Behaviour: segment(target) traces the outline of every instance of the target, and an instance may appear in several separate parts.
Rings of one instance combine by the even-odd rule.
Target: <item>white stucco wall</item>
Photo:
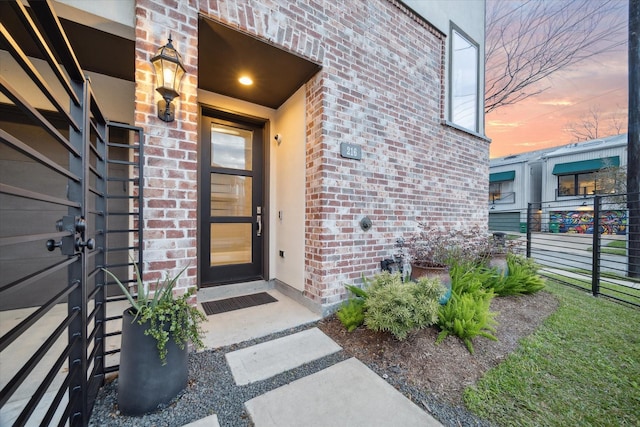
[[[275,263],[276,278],[294,288],[300,291],[304,291],[304,267],[305,237],[304,233],[305,207],[305,101],[304,88],[301,88],[278,109],[272,133],[281,135],[282,141],[279,145],[272,136],[271,140],[273,157],[272,166],[275,170],[275,182],[272,188],[275,193],[275,205],[272,210],[272,217],[275,221],[272,234],[275,238],[275,255],[272,259]],[[284,251],[284,257],[280,257],[279,251]]]

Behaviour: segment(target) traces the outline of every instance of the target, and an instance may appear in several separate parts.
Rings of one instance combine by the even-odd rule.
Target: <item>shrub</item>
[[[356,298],[352,298],[345,302],[336,313],[336,315],[348,332],[351,332],[364,323],[364,301],[368,296],[367,291],[352,285],[346,285],[345,287],[356,296]]]
[[[345,285],[346,289],[350,291],[352,293],[357,297],[365,299],[369,296],[368,295],[366,291],[356,286],[350,285]],[[366,285],[367,282],[365,278],[363,278],[363,279]]]
[[[396,245],[400,250],[399,258],[407,258],[413,264],[423,267],[438,267],[449,266],[458,260],[465,260],[474,261],[478,259],[481,249],[486,245],[478,226],[468,229],[446,229],[435,227],[431,227],[426,223],[418,223],[419,232],[415,233],[406,241],[401,237]]]
[[[441,343],[448,335],[455,335],[462,339],[470,353],[474,353],[472,341],[475,337],[480,336],[493,340],[498,340],[491,332],[495,333],[494,325],[497,323],[494,318],[497,313],[489,312],[490,304],[494,294],[491,290],[480,289],[481,283],[477,280],[470,286],[475,289],[471,292],[452,292],[452,297],[446,305],[440,307],[438,324],[441,330],[436,340],[436,344]]]
[[[494,280],[487,282],[487,287],[492,288],[496,295],[501,296],[529,294],[539,291],[545,287],[545,281],[537,273],[537,266],[533,260],[518,255],[510,254],[507,257],[508,271],[508,275],[504,276],[497,275]]]
[[[387,331],[394,335],[397,339],[402,340],[406,338],[409,332],[434,324],[438,319],[439,299],[444,295],[444,287],[436,280],[423,278],[416,282],[403,283],[400,274],[382,273],[374,277],[367,292],[369,296],[364,300],[365,316],[365,326],[375,331]]]
[[[497,279],[495,272],[489,269],[480,267],[478,263],[467,261],[454,263],[450,269],[450,273],[452,282],[452,291],[460,294],[468,292],[473,292],[490,286],[486,285]]]
[[[337,312],[336,315],[348,332],[351,332],[364,323],[365,316],[364,313],[364,300],[360,298],[352,298],[345,302]]]

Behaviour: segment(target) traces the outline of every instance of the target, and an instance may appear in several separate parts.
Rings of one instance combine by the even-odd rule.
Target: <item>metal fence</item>
[[[107,315],[107,302],[120,300],[116,285],[106,281],[102,268],[108,268],[124,281],[131,270],[130,254],[137,254],[137,263],[142,266],[142,195],[143,134],[140,128],[108,123],[101,111],[90,81],[82,70],[67,36],[50,2],[0,1],[0,50],[3,72],[0,76],[0,92],[5,97],[0,102],[0,426],[49,425],[87,426],[95,399],[107,372],[116,371],[120,340],[119,315]],[[104,363],[111,356],[114,363]]]
[[[502,231],[508,233],[512,239],[519,241],[527,256],[533,258],[541,266],[541,275],[560,283],[589,291],[595,296],[603,296],[640,308],[640,211],[638,207],[638,192],[633,194],[569,198],[530,204],[526,211],[513,211],[503,217],[510,220],[501,222],[494,217],[490,224],[491,231]],[[521,220],[516,230],[513,226],[513,219],[519,212]]]

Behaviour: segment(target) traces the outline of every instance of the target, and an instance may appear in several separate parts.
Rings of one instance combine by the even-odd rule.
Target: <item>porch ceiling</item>
[[[199,88],[272,108],[278,108],[297,90],[316,73],[320,70],[321,66],[300,56],[281,49],[267,42],[238,31],[225,25],[200,16],[199,21],[198,82]],[[66,32],[83,69],[127,80],[134,81],[135,65],[135,42],[115,35],[62,18],[59,19]],[[8,3],[0,1],[0,15],[12,18],[3,21],[10,33],[16,37],[28,56],[42,58],[42,54],[27,34]],[[250,76],[254,83],[250,86],[244,86],[238,82],[241,73]],[[7,48],[0,43],[0,49]]]
[[[278,48],[268,43],[201,16],[199,20],[198,86],[202,89],[276,109],[281,105],[310,78],[321,69],[320,65],[301,57]],[[250,76],[254,83],[250,86],[244,86],[237,81],[241,75]]]

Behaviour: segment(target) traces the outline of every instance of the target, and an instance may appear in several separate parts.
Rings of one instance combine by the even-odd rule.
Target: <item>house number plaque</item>
[[[361,147],[357,145],[344,142],[340,144],[340,153],[342,157],[357,160],[361,160],[362,154]]]

